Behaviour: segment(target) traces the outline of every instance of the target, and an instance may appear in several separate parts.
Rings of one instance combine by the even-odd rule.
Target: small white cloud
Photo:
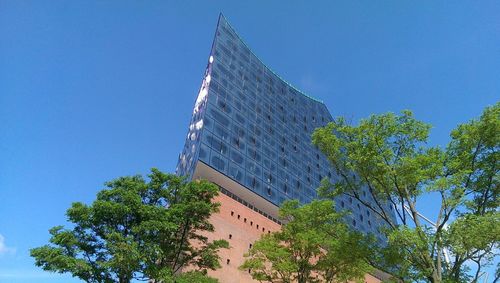
[[[0,234],[0,257],[1,255],[10,254],[14,254],[16,250],[14,249],[16,248],[8,247],[5,243],[5,238],[4,236]]]

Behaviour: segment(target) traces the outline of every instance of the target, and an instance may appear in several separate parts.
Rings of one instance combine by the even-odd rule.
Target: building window
[[[232,239],[232,234],[229,234],[229,239]]]
[[[234,216],[234,211],[231,211],[231,216]]]

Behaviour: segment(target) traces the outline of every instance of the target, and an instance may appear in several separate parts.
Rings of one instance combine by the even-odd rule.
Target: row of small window
[[[280,225],[282,225],[282,222],[268,214],[262,211],[251,204],[242,199],[241,198],[222,187],[219,186],[220,191],[224,194],[230,197],[234,200],[238,202],[251,209],[267,218],[276,223]]]
[[[252,221],[248,221],[249,225],[253,227],[254,222]],[[266,229],[263,227],[261,227],[261,229],[263,233],[266,232]],[[235,215],[234,211],[231,211],[230,215],[232,216],[236,216]],[[237,214],[237,219],[240,220],[241,218],[240,214]],[[246,223],[247,223],[247,218],[243,218],[243,222]],[[259,229],[259,224],[256,224],[255,226],[258,231]],[[232,237],[231,233],[230,235],[229,233],[229,239],[233,238]],[[271,233],[271,231],[269,230],[267,230],[268,233]]]

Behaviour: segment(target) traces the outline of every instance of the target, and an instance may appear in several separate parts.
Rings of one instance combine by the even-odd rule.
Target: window
[[[214,167],[219,170],[224,170],[225,168],[225,163],[222,159],[217,156],[212,156],[212,162],[211,162]]]
[[[232,234],[229,234],[229,239],[232,239]]]
[[[270,183],[272,183],[272,179],[273,181],[272,176],[271,174],[268,174],[268,179],[266,180]]]
[[[234,216],[234,211],[231,211],[231,216]]]

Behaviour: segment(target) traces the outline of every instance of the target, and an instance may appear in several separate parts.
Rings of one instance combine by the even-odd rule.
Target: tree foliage
[[[338,180],[333,184],[323,186],[320,191],[323,196],[334,197],[339,194],[346,194],[358,200],[387,224],[388,246],[379,251],[386,256],[378,258],[379,263],[384,262],[388,265],[397,263],[397,269],[389,270],[403,280],[412,281],[426,280],[430,282],[459,282],[477,279],[483,267],[497,255],[500,231],[498,211],[499,204],[500,122],[500,102],[493,106],[486,108],[480,118],[458,126],[451,134],[451,140],[445,149],[427,146],[428,137],[431,126],[415,119],[410,111],[403,111],[401,115],[391,113],[371,116],[363,120],[357,126],[349,125],[343,118],[338,118],[323,128],[317,129],[313,135],[313,141],[327,156],[338,174]],[[423,196],[439,199],[439,208],[431,226],[422,219],[419,209]],[[376,202],[367,202],[360,195],[362,189],[366,187]],[[466,270],[472,263],[476,263],[476,270]],[[390,214],[395,212],[397,216],[397,224]],[[450,258],[449,264],[442,259]],[[383,205],[386,199],[390,206]]]
[[[245,255],[246,259],[240,269],[249,270],[253,278],[260,281],[289,283],[287,282],[344,282],[361,279],[371,268],[366,259],[370,254],[364,237],[360,234],[349,230],[342,220],[342,214],[335,212],[333,201],[325,200],[317,200],[308,204],[300,206],[298,201],[286,201],[280,209],[280,217],[286,222],[280,231],[264,235],[260,240],[256,241],[250,250]]]
[[[211,214],[218,211],[219,204],[211,202],[218,192],[217,186],[205,181],[186,182],[182,177],[163,173],[153,168],[147,183],[141,176],[122,177],[106,183],[107,188],[99,192],[95,201],[90,206],[76,201],[67,211],[67,216],[73,227],[68,229],[58,225],[50,230],[50,244],[31,249],[31,256],[35,258],[37,265],[48,271],[71,274],[87,282],[129,282],[133,279],[140,280],[155,280],[163,282],[185,282],[190,278],[203,278],[207,282],[214,282],[204,275],[207,269],[215,269],[220,267],[217,251],[221,248],[228,248],[228,243],[223,240],[209,241],[201,232],[215,230],[208,220]],[[191,273],[179,275],[183,268],[189,266],[194,269]]]

